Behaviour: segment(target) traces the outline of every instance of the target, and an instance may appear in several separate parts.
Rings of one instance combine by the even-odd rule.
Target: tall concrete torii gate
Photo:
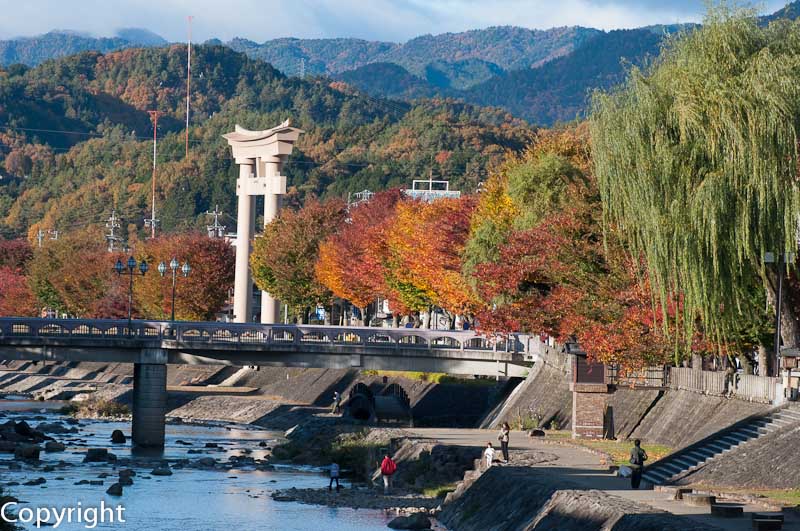
[[[289,119],[272,129],[251,131],[236,125],[234,132],[223,135],[231,147],[233,156],[239,167],[239,177],[237,181],[238,206],[234,298],[234,322],[250,322],[252,314],[252,278],[249,266],[249,259],[255,224],[255,196],[264,195],[264,221],[265,225],[277,216],[280,206],[280,196],[286,193],[286,177],[280,174],[283,166],[303,130],[291,127]],[[276,323],[279,317],[279,302],[268,293],[262,290],[261,323]]]

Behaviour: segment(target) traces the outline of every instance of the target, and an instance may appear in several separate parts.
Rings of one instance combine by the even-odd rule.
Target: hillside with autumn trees
[[[407,185],[415,178],[431,176],[450,180],[455,188],[474,190],[492,165],[500,162],[507,151],[520,151],[533,134],[526,124],[501,111],[436,98],[408,104],[367,97],[328,80],[287,78],[268,64],[221,46],[198,46],[193,53],[194,80],[191,97],[190,158],[184,157],[184,140],[186,47],[174,46],[166,48],[129,49],[106,54],[88,52],[48,62],[30,69],[17,65],[0,71],[0,178],[0,235],[30,236],[40,228],[66,231],[104,222],[114,208],[125,221],[124,233],[129,238],[141,230],[141,220],[148,214],[152,155],[152,129],[147,110],[160,109],[157,199],[162,226],[166,232],[204,227],[206,211],[217,205],[229,215],[234,212],[236,168],[222,134],[231,131],[236,123],[255,130],[270,127],[290,117],[292,124],[305,130],[285,170],[290,185],[286,204],[299,204],[306,195],[346,197],[349,192]]]

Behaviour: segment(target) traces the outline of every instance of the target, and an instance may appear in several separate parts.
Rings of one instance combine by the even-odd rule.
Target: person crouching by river
[[[397,468],[396,464],[387,453],[384,457],[380,465],[380,470],[383,482],[384,488],[384,494],[387,495],[392,485],[392,477],[395,472]]]
[[[495,454],[495,450],[490,441],[484,451],[484,458],[487,469],[491,467],[494,459]]]
[[[340,470],[339,465],[334,461],[329,467],[330,480],[329,485],[329,491],[332,490],[333,483],[336,482],[336,488],[337,492],[340,490],[339,477]]]
[[[499,442],[500,440],[503,457],[504,462],[507,463],[509,462],[509,449],[510,431],[510,427],[508,423],[504,422],[501,426],[500,432],[498,436]]]

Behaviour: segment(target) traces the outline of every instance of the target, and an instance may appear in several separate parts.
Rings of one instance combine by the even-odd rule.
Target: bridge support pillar
[[[132,424],[132,439],[134,447],[145,448],[163,448],[165,440],[165,420],[167,401],[167,390],[166,386],[167,368],[166,363],[134,363],[134,378]]]

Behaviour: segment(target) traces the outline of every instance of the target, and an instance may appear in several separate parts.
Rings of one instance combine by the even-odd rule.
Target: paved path
[[[737,531],[752,530],[751,515],[745,514],[744,518],[734,519],[725,519],[711,516],[708,509],[688,506],[681,501],[670,500],[670,494],[648,490],[632,490],[628,479],[618,477],[608,471],[608,466],[601,463],[601,457],[587,449],[567,444],[532,438],[521,432],[512,432],[510,450],[535,450],[552,453],[558,456],[558,461],[539,464],[537,468],[547,469],[555,476],[561,476],[565,481],[583,488],[600,490],[609,494],[644,504],[726,530]],[[406,430],[418,437],[434,439],[444,444],[463,446],[485,446],[488,441],[496,445],[497,430],[430,428],[414,428]],[[787,515],[784,530],[800,529],[800,519],[792,515]],[[746,505],[744,509],[746,513],[766,511],[762,506]]]

